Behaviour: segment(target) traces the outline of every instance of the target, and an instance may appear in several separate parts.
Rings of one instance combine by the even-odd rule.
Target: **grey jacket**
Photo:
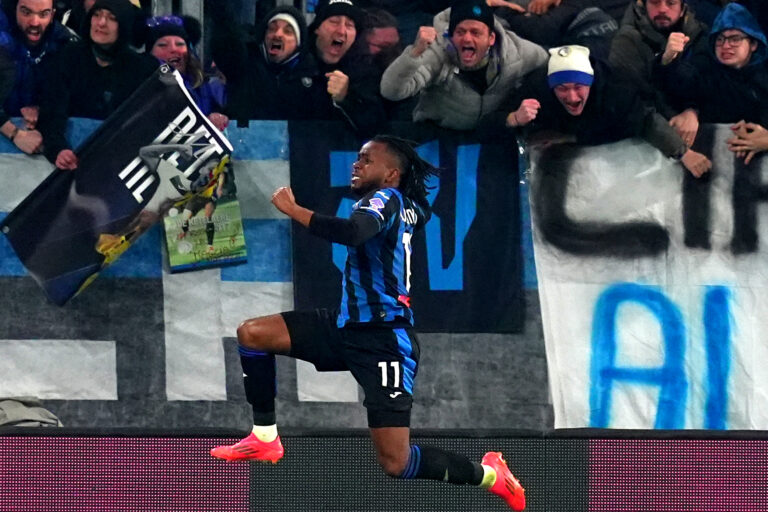
[[[482,116],[497,109],[503,100],[519,86],[524,76],[547,62],[548,54],[543,48],[504,29],[499,20],[495,19],[496,41],[491,51],[491,56],[487,69],[488,87],[482,95],[462,79],[450,36],[447,32],[450,13],[448,9],[436,15],[433,24],[438,34],[437,40],[418,57],[411,57],[412,44],[385,70],[381,82],[381,95],[388,99],[396,101],[420,94],[418,103],[413,112],[413,121],[432,120],[442,127],[460,130],[473,130]]]

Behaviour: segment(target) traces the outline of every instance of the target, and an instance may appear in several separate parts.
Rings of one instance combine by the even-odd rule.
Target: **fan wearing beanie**
[[[609,66],[601,61],[592,59],[588,48],[576,44],[549,49],[549,64],[528,76],[521,87],[500,110],[485,117],[481,122],[479,133],[483,140],[497,139],[510,130],[525,130],[525,135],[555,133],[561,136],[550,140],[575,142],[582,145],[594,145],[615,142],[626,138],[637,137],[644,139],[668,157],[676,159],[697,178],[711,169],[711,162],[702,154],[691,150],[680,136],[654,108],[650,101],[639,95],[635,85],[613,74]]]
[[[250,119],[336,120],[346,123],[359,133],[373,134],[385,119],[384,103],[378,94],[379,73],[358,49],[358,31],[363,15],[351,0],[321,0],[316,9],[316,16],[308,28],[303,14],[291,6],[279,6],[267,13],[252,35],[246,34],[233,24],[226,8],[212,7],[213,31],[211,44],[213,59],[226,78],[228,91],[227,111],[241,126]]]
[[[221,113],[224,109],[225,99],[225,91],[224,84],[205,75],[202,64],[194,52],[194,47],[200,40],[202,34],[199,20],[189,16],[164,15],[152,17],[145,21],[146,26],[144,46],[146,51],[162,62],[167,63],[181,74],[186,88],[199,108],[219,130],[225,130],[229,120],[227,116]]]
[[[546,51],[541,47],[505,29],[484,0],[460,0],[450,8],[436,15],[432,26],[420,26],[416,39],[384,72],[381,82],[381,93],[387,100],[398,101],[418,95],[419,99],[413,114],[413,121],[432,121],[443,127],[459,130],[473,130],[482,116],[495,110],[509,93],[518,87],[523,77],[546,62]]]
[[[78,159],[64,136],[68,117],[80,117],[103,120],[116,110],[157,68],[157,60],[148,55],[140,54],[131,49],[130,44],[134,20],[134,8],[128,0],[97,0],[87,14],[86,19],[89,29],[87,38],[64,48],[52,65],[50,79],[46,81],[40,108],[39,129],[43,135],[45,156],[60,169],[74,170],[78,164]]]

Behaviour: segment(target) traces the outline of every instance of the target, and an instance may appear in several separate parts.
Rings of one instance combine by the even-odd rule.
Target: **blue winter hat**
[[[722,9],[715,19],[712,26],[709,37],[709,41],[712,48],[714,48],[715,39],[721,32],[731,29],[739,30],[743,32],[753,39],[758,42],[758,48],[753,54],[749,64],[757,64],[765,60],[768,55],[768,40],[754,17],[747,8],[739,4],[734,3],[730,3]]]

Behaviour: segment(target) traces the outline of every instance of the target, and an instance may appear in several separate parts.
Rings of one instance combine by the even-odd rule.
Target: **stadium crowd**
[[[42,153],[60,169],[76,169],[77,155],[65,137],[66,120],[71,117],[106,119],[163,61],[178,70],[195,102],[218,128],[259,119],[338,120],[363,138],[382,131],[390,121],[411,121],[459,131],[474,131],[485,140],[514,136],[566,140],[590,146],[637,135],[699,177],[711,167],[708,157],[692,149],[701,123],[728,123],[734,133],[727,147],[747,163],[768,148],[768,67],[767,56],[768,1],[750,0],[320,0],[309,17],[293,7],[260,0],[255,23],[240,23],[229,2],[205,2],[208,60],[200,60],[202,26],[190,16],[150,16],[148,1],[128,0],[3,0],[0,24],[0,132],[26,154]]]

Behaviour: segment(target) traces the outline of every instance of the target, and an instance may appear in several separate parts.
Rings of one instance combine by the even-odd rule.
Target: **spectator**
[[[213,20],[213,32],[211,43],[214,62],[225,77],[227,85],[227,113],[238,120],[257,119],[301,119],[311,107],[308,103],[312,97],[302,82],[302,78],[310,73],[311,65],[305,55],[306,42],[308,37],[303,16],[293,7],[280,7],[273,10],[256,28],[252,35],[231,20],[233,15],[224,5],[220,10],[217,5],[208,12]]]
[[[401,53],[403,48],[400,38],[397,19],[387,11],[382,9],[371,9],[365,11],[365,18],[363,35],[367,45],[369,54],[376,56],[382,55],[386,55],[388,60],[392,60]],[[394,53],[391,59],[388,57]]]
[[[42,136],[36,129],[43,84],[44,69],[64,46],[77,39],[76,35],[54,20],[53,0],[17,0],[6,5],[8,9],[13,8],[12,16],[15,21],[7,30],[0,33],[0,45],[6,49],[15,65],[15,80],[13,88],[4,103],[4,109],[7,116],[22,116],[25,129],[20,130],[6,117],[0,120],[0,132],[13,135],[13,141],[18,148],[27,153],[35,153],[42,143]]]
[[[404,46],[401,41],[398,29],[398,21],[392,14],[382,9],[370,9],[365,11],[364,36],[367,46],[368,52],[372,57],[373,64],[378,68],[381,75],[395,59],[403,52]],[[417,103],[416,96],[399,101],[390,101],[385,99],[384,103],[388,120],[411,122],[413,111]]]
[[[504,29],[483,0],[463,2],[436,15],[433,26],[421,27],[415,43],[407,47],[383,74],[381,82],[381,94],[389,100],[399,100],[419,94],[418,104],[413,113],[413,121],[433,121],[442,127],[460,130],[470,130],[475,128],[481,116],[496,109],[510,90],[518,86],[525,75],[546,62],[546,53],[544,49]]]
[[[749,11],[739,4],[731,3],[722,10],[715,20],[709,36],[710,51],[690,61],[683,60],[674,54],[666,61],[662,58],[655,69],[661,75],[663,84],[670,89],[674,87],[687,91],[703,122],[720,123],[733,123],[743,120],[768,125],[768,73],[764,65],[768,52],[766,37]]]
[[[693,144],[699,121],[695,110],[683,108],[687,102],[684,97],[687,91],[677,88],[667,89],[654,82],[653,71],[657,56],[663,54],[668,45],[684,44],[678,56],[680,60],[691,60],[695,55],[704,54],[707,50],[706,35],[707,29],[685,5],[685,0],[638,0],[628,8],[619,30],[612,43],[609,60],[614,69],[628,80],[638,85],[640,93],[648,98],[652,98],[658,111],[667,118],[689,146]]]
[[[755,123],[763,127],[768,126],[768,73],[765,63],[768,52],[766,37],[749,11],[741,5],[732,2],[722,10],[715,20],[709,36],[710,52],[690,61],[685,61],[673,55],[665,67],[663,58],[655,70],[667,88],[675,87],[688,92],[692,108],[697,108],[701,122],[716,123]]]
[[[84,40],[64,48],[55,59],[50,77],[46,80],[40,112],[39,127],[44,139],[44,155],[59,168],[71,170],[77,168],[78,160],[65,138],[66,121],[70,117],[83,117],[104,120],[143,83],[157,68],[157,61],[148,55],[138,54],[129,47],[132,35],[134,8],[127,0],[97,0],[87,15],[86,22],[90,27],[88,37]]]
[[[551,49],[548,66],[533,72],[505,109],[484,118],[481,133],[486,140],[508,130],[527,126],[530,132],[549,130],[564,134],[579,144],[593,145],[613,142],[635,136],[643,138],[667,156],[677,158],[694,176],[699,177],[711,167],[710,161],[703,155],[689,149],[681,138],[657,112],[637,95],[631,83],[614,78],[609,67],[602,62],[590,60],[588,48],[574,45]]]
[[[233,25],[227,14],[220,9],[211,9],[214,25],[212,43],[213,59],[227,80],[229,114],[239,120],[250,119],[337,119],[349,123],[353,128],[368,133],[384,120],[385,114],[377,89],[379,75],[370,63],[363,60],[362,50],[353,46],[357,39],[357,27],[361,25],[361,12],[348,0],[332,0],[318,7],[318,13],[310,29],[306,29],[303,17],[295,8],[282,6],[272,10],[250,39],[242,29]]]
[[[197,105],[219,130],[224,130],[228,123],[228,117],[222,113],[225,102],[225,93],[224,84],[205,76],[201,62],[194,53],[194,47],[200,40],[202,34],[199,21],[193,17],[157,16],[147,19],[146,27],[145,49],[162,62],[166,62],[180,73],[187,89]]]
[[[326,78],[325,89],[331,100],[323,102],[331,118],[334,111],[340,111],[356,129],[367,134],[373,134],[386,118],[382,99],[379,93],[380,75],[362,48],[364,41],[358,35],[358,28],[362,34],[363,24],[363,12],[352,4],[352,0],[322,0],[318,5],[315,18],[309,28],[312,49],[317,60],[319,73]]]

